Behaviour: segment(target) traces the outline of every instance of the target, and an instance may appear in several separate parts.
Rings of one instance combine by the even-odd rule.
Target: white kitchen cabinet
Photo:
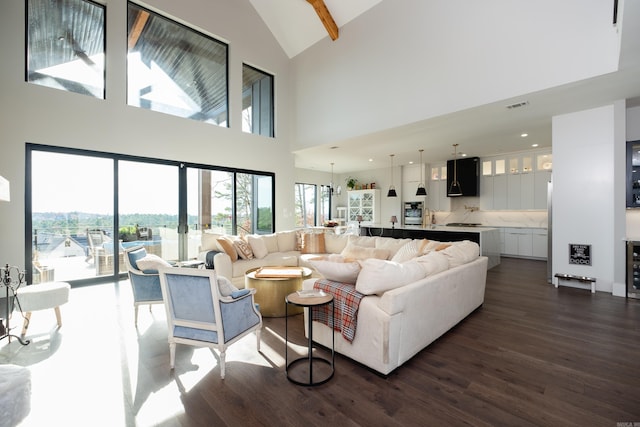
[[[380,223],[380,189],[369,189],[367,190],[355,190],[347,192],[347,204],[348,214],[347,212],[348,221],[358,221],[358,216],[361,215],[362,217],[361,225],[372,225]]]
[[[480,178],[480,208],[482,211],[493,210],[494,208],[494,176],[488,176],[482,175]]]
[[[531,229],[525,228],[504,228],[504,250],[503,255],[519,256],[524,257],[531,257],[533,253],[532,240],[532,234]]]
[[[532,229],[532,256],[538,258],[547,258],[548,254],[548,242],[547,240],[548,234],[546,229]]]
[[[507,209],[507,176],[503,174],[504,175],[497,175],[493,177],[493,196],[494,194],[493,203],[493,210],[503,210]]]
[[[508,256],[547,259],[547,230],[536,228],[516,228],[503,228],[503,236],[502,255]]]
[[[428,186],[427,190],[428,194],[426,204],[426,208],[437,211],[451,211],[451,205],[450,198],[447,197],[446,164],[434,164],[431,168],[431,173],[427,184]]]

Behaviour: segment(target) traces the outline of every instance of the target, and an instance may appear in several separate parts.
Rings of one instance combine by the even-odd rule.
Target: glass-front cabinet
[[[380,189],[369,189],[367,190],[356,190],[348,192],[348,221],[360,222],[363,225],[371,225],[380,223],[379,215],[380,211]]]

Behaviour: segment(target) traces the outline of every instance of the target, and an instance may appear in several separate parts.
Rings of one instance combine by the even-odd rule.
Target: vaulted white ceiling
[[[285,52],[291,59],[315,43],[328,36],[326,31],[311,4],[304,0],[249,0],[252,4]],[[340,28],[378,3],[383,0],[323,0],[338,27]]]
[[[469,0],[454,0],[444,3],[426,0],[323,0],[340,30],[340,38],[332,42],[311,4],[305,0],[249,0],[296,67],[297,127],[295,154],[296,167],[328,171],[333,162],[337,173],[387,167],[390,153],[395,154],[396,166],[418,160],[418,149],[425,148],[425,161],[436,162],[452,158],[452,143],[459,143],[461,151],[474,156],[486,156],[529,149],[534,142],[541,147],[551,147],[551,118],[555,115],[596,107],[624,98],[629,106],[640,105],[640,1],[621,0],[617,27],[612,24],[613,0],[585,0],[561,6],[551,1],[534,2],[540,9],[528,15],[534,6],[494,0],[482,4]],[[474,70],[453,68],[445,62],[462,63],[457,58],[471,55],[478,57]],[[464,34],[463,18],[477,31],[498,31],[494,34]],[[491,15],[489,11],[498,11],[494,27],[489,23],[475,23]],[[509,110],[507,105],[527,100],[527,107]],[[425,64],[424,81],[416,80],[416,71]],[[398,63],[397,72],[383,68],[390,60]],[[590,34],[587,22],[597,24],[599,35]],[[520,32],[528,32],[530,44],[523,44]],[[560,44],[567,49],[546,54]],[[509,58],[494,56],[500,48]],[[459,79],[472,73],[474,82]],[[383,84],[382,90],[363,81]],[[438,17],[433,13],[445,11],[449,14]],[[519,137],[525,131],[529,138]]]

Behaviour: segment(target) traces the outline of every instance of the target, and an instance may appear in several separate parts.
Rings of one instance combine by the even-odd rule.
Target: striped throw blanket
[[[314,288],[325,292],[334,296],[335,315],[333,326],[334,330],[340,332],[345,339],[352,343],[355,336],[357,321],[357,314],[360,303],[364,295],[355,290],[355,285],[332,281],[325,279],[319,279],[314,283]],[[312,320],[317,321],[329,326],[333,316],[330,316],[331,304],[322,306],[312,309]]]

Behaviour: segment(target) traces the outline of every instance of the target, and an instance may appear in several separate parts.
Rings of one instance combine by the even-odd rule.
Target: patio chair
[[[170,366],[173,370],[175,363],[175,349],[177,343],[195,346],[205,346],[219,351],[221,379],[225,378],[225,360],[227,347],[254,331],[257,338],[257,350],[260,351],[260,333],[262,326],[262,317],[254,302],[255,289],[244,289],[233,292],[228,296],[222,296],[215,270],[180,268],[162,268],[160,272],[162,291],[167,313],[168,331],[168,338],[170,350]]]
[[[135,321],[135,325],[137,328],[138,312],[139,305],[149,305],[150,312],[153,304],[163,304],[162,293],[160,283],[160,277],[157,268],[169,264],[163,264],[159,262],[156,268],[140,268],[138,261],[149,257],[144,246],[136,246],[125,249],[124,259],[132,288],[134,301]]]
[[[87,255],[85,261],[88,262],[96,258],[97,252],[103,250],[103,243],[112,241],[112,238],[107,235],[104,230],[100,229],[87,229],[86,232],[88,245],[87,250]]]

